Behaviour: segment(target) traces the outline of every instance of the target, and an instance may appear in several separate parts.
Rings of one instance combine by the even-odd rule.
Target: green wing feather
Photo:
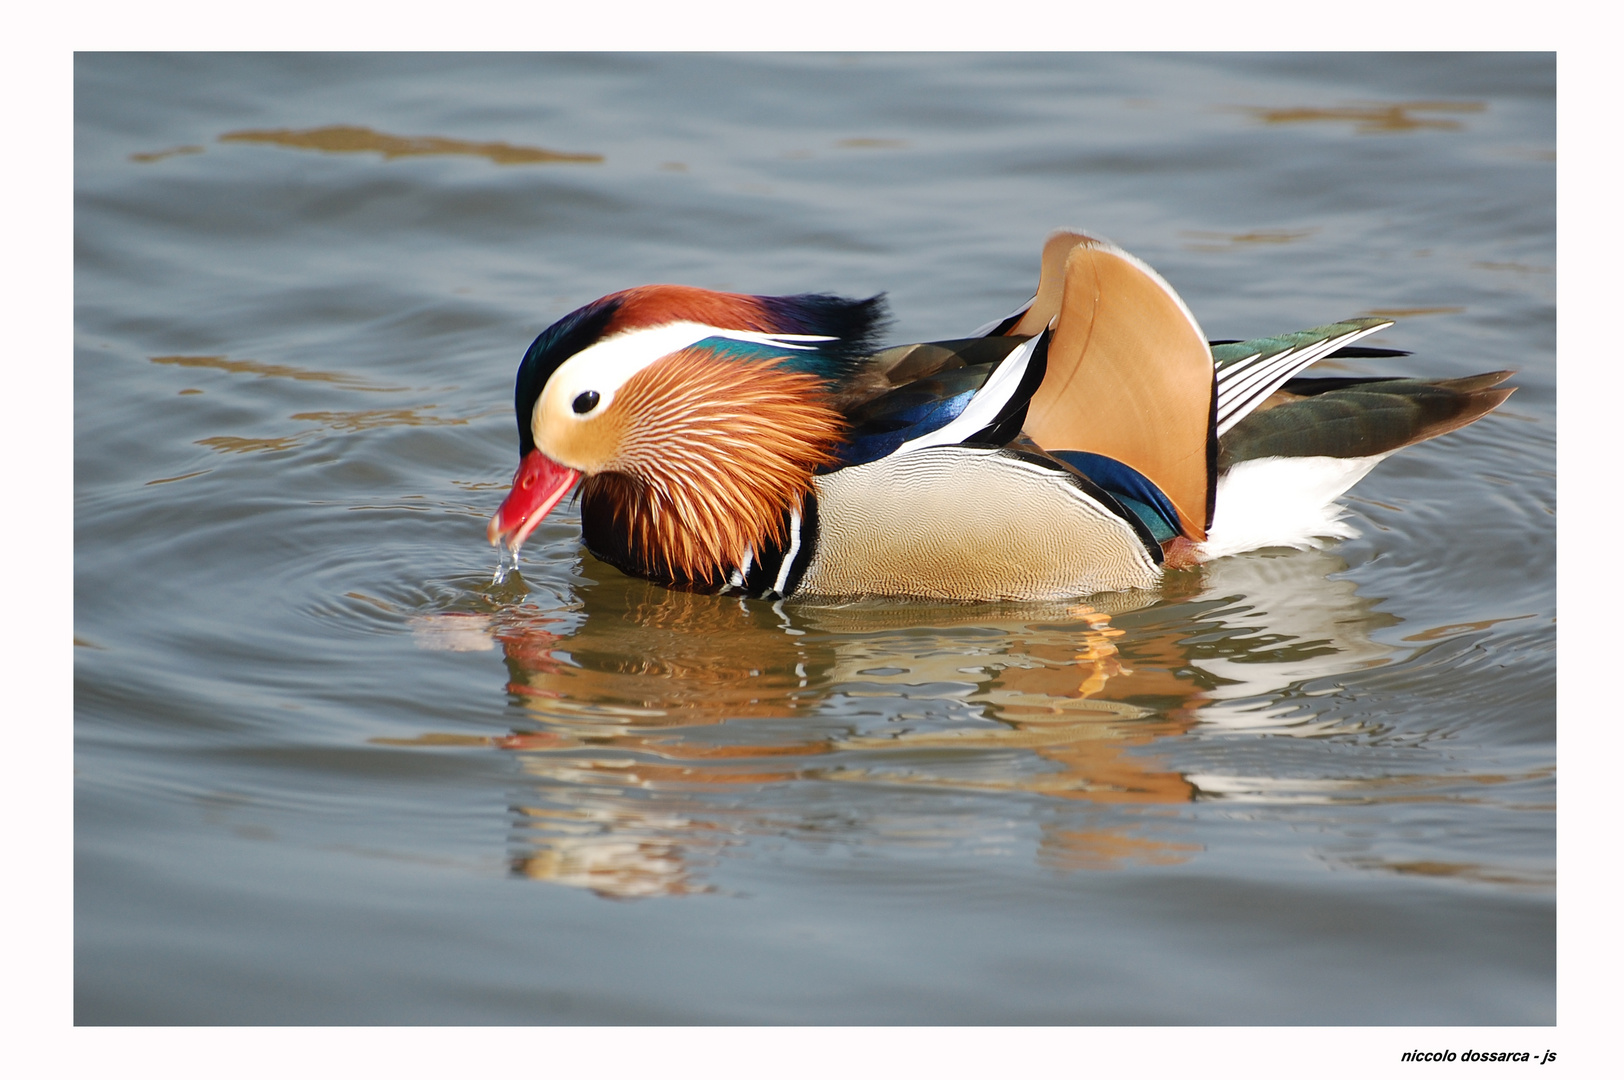
[[[1291,380],[1281,390],[1282,403],[1260,409],[1239,420],[1219,443],[1219,472],[1242,461],[1271,457],[1325,457],[1352,458],[1382,455],[1465,426],[1502,403],[1515,389],[1495,387],[1513,373],[1502,371],[1458,379],[1438,380],[1363,378],[1307,378]]]
[[[1391,324],[1392,320],[1378,317],[1361,317],[1296,332],[1238,342],[1213,345],[1211,349],[1216,367],[1221,371],[1230,366],[1253,357],[1259,357],[1266,360],[1289,350],[1307,348],[1315,344],[1345,336],[1361,330],[1372,330]]]

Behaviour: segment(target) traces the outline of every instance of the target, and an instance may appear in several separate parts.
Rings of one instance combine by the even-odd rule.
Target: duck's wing
[[[974,330],[970,336],[1033,336],[1048,327],[1060,311],[1067,258],[1078,244],[1099,242],[1078,231],[1062,230],[1053,233],[1046,239],[1041,258],[1039,285],[1033,297],[1003,318],[988,323]]]
[[[1353,319],[1303,331],[1247,341],[1208,342],[1183,301],[1155,271],[1109,242],[1073,230],[1051,234],[1044,246],[1039,284],[1034,297],[1013,313],[978,330],[989,335],[1018,335],[1053,325],[1046,380],[1032,398],[1025,431],[1048,451],[1084,453],[1096,471],[1114,461],[1128,466],[1164,494],[1176,509],[1179,532],[1193,540],[1203,540],[1216,504],[1219,439],[1275,395],[1304,368],[1333,355],[1404,355],[1397,351],[1356,347],[1353,343],[1392,324],[1377,317]]]
[[[1297,373],[1318,361],[1341,352],[1357,340],[1392,325],[1392,320],[1367,316],[1288,334],[1239,342],[1211,345],[1211,352],[1217,373],[1216,434],[1220,439],[1238,422],[1262,404]],[[1382,355],[1395,351],[1381,350]]]
[[[1214,427],[1215,368],[1208,344],[1192,314],[1170,285],[1146,264],[1106,240],[1070,231],[1053,234],[1045,243],[1039,287],[1032,301],[987,330],[993,334],[1018,335],[1053,325],[1045,379],[1032,396],[1025,421],[1025,433],[1048,451],[1081,451],[1126,464],[1149,480],[1176,508],[1181,533],[1193,540],[1203,539],[1212,514],[1215,478],[1216,434]]]
[[[847,410],[848,428],[838,467],[857,466],[893,454],[931,446],[952,445],[1004,446],[1019,436],[1029,400],[1044,376],[1050,334],[1045,332],[1032,338],[974,338],[903,346],[876,354],[871,368],[887,380],[891,389]]]
[[[1386,454],[1464,426],[1498,406],[1511,391],[1495,388],[1507,372],[1456,380],[1299,377],[1301,370],[1330,356],[1388,357],[1407,353],[1352,344],[1392,324],[1380,317],[1358,318],[1270,338],[1208,342],[1182,300],[1152,269],[1111,243],[1077,232],[1059,232],[1045,243],[1039,286],[1031,301],[976,332],[997,338],[1051,329],[1043,380],[1029,401],[1023,430],[1047,452],[1104,487],[1162,541],[1173,531],[1202,544],[1209,557],[1301,536],[1335,535],[1333,500]],[[1254,503],[1266,510],[1279,503],[1290,513],[1257,515],[1265,527],[1236,529],[1233,523]],[[1219,501],[1227,503],[1221,528],[1209,538]]]
[[[1287,381],[1280,389],[1275,403],[1238,420],[1220,442],[1220,471],[1225,471],[1242,462],[1267,458],[1380,458],[1413,444],[1456,430],[1492,411],[1515,391],[1498,385],[1513,374],[1508,370],[1463,378],[1440,380],[1373,377],[1351,378],[1300,378]]]

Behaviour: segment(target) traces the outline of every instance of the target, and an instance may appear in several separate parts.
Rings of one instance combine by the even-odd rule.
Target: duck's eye
[[[574,412],[578,414],[586,414],[593,410],[598,404],[600,400],[599,392],[589,390],[581,393],[574,400],[572,406]]]

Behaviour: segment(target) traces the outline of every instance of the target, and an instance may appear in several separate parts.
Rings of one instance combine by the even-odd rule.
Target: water
[[[1555,1017],[1555,62],[1549,55],[1343,56],[80,56],[75,67],[75,992],[78,1023],[1552,1024]],[[1449,377],[1516,367],[1518,393],[1491,418],[1385,462],[1347,500],[1360,537],[1319,552],[1265,552],[1170,576],[1162,593],[1044,606],[778,605],[672,593],[622,576],[583,553],[573,509],[553,514],[506,576],[482,533],[516,465],[511,377],[530,338],[563,313],[614,289],[663,280],[757,293],[889,291],[895,342],[960,335],[1029,296],[1042,237],[1058,225],[1095,229],[1152,263],[1181,291],[1210,337],[1251,337],[1373,312],[1401,317],[1373,343],[1414,350],[1412,358],[1340,362],[1344,371]]]

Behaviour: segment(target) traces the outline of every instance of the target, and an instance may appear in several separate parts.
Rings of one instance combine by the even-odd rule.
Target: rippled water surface
[[[80,55],[76,69],[75,654],[76,1017],[80,1023],[1553,1023],[1555,1016],[1555,66],[1550,56],[207,56]],[[583,552],[573,509],[547,520],[504,585],[482,531],[517,463],[511,381],[526,344],[551,321],[603,293],[658,280],[755,293],[890,293],[893,342],[959,336],[1029,296],[1043,235],[1066,224],[1108,235],[1161,270],[1214,338],[1258,336],[1373,312],[1400,318],[1374,341],[1413,357],[1335,361],[1343,371],[1452,377],[1516,367],[1518,393],[1489,419],[1388,460],[1346,500],[1361,537],[1318,551],[1267,551],[1168,576],[1164,590],[1047,606],[785,605],[674,593],[624,577]]]

